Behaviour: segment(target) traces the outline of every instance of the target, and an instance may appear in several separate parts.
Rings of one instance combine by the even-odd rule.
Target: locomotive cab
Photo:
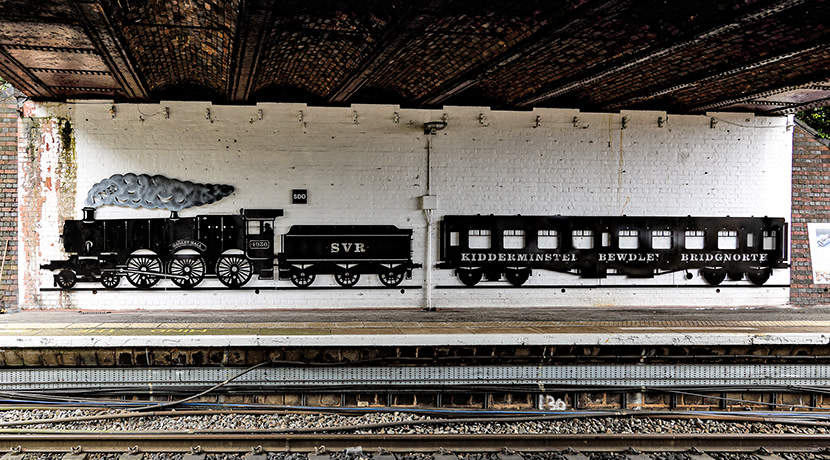
[[[252,264],[258,267],[259,279],[274,279],[274,222],[276,218],[283,216],[283,209],[242,209],[240,213],[244,222],[244,246],[245,254]]]

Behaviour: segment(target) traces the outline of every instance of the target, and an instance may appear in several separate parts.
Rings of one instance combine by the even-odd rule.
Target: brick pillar
[[[18,164],[17,160],[18,142],[18,119],[17,106],[12,87],[0,92],[0,308],[18,308],[18,201],[17,197],[18,179]]]
[[[830,305],[830,285],[816,285],[813,280],[809,246],[807,222],[830,223],[830,149],[828,140],[818,138],[813,130],[797,121],[793,136],[792,207],[791,232],[791,278],[790,303],[795,306]]]

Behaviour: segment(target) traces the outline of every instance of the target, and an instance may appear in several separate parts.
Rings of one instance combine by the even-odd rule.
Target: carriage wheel
[[[216,273],[221,283],[230,288],[235,289],[245,285],[250,279],[253,272],[253,267],[249,260],[243,256],[224,256],[219,259],[216,268]]]
[[[334,275],[335,280],[340,286],[345,287],[351,287],[355,285],[358,281],[361,274],[350,271],[347,269],[343,271]]]
[[[513,270],[506,270],[505,276],[508,282],[513,286],[518,287],[524,284],[528,280],[530,273],[530,271],[526,269],[515,269]]]
[[[55,282],[61,289],[68,290],[75,286],[77,279],[76,275],[73,270],[65,269],[59,272],[55,277]]]
[[[294,285],[298,287],[303,288],[310,286],[314,281],[316,279],[316,275],[301,269],[293,268],[290,274],[290,279]]]
[[[762,268],[764,269],[753,270],[746,273],[747,278],[753,285],[760,286],[764,284],[770,277],[772,273],[772,270],[768,268]]]
[[[187,278],[171,278],[173,283],[183,288],[191,288],[197,285],[203,280],[205,273],[205,262],[201,257],[193,256],[176,256],[170,261],[168,273],[172,275],[184,276]]]
[[[128,259],[126,267],[129,272],[127,274],[127,280],[134,286],[142,289],[149,288],[158,283],[159,279],[158,273],[161,273],[161,264],[158,258],[153,256],[135,256]]]
[[[482,278],[482,274],[480,270],[463,270],[459,269],[457,272],[458,277],[465,286],[471,287],[475,286]]]
[[[404,277],[404,271],[390,268],[378,274],[378,277],[381,283],[388,287],[394,287],[398,285],[403,281]]]
[[[114,289],[119,285],[120,281],[120,276],[116,272],[112,271],[103,271],[101,277],[100,281],[103,286],[108,289]]]
[[[726,273],[721,270],[715,270],[705,269],[701,270],[701,274],[706,282],[711,285],[718,285],[723,282],[726,277]]]

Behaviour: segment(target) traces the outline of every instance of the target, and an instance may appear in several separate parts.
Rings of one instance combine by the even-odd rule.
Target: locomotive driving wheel
[[[103,286],[108,289],[114,289],[119,285],[120,281],[120,276],[114,271],[107,270],[102,272],[101,279],[100,281]]]
[[[168,273],[177,276],[172,278],[173,283],[183,288],[191,288],[197,285],[204,279],[205,271],[205,262],[201,257],[195,256],[180,256],[174,256],[170,263]]]
[[[75,286],[77,279],[75,272],[71,270],[65,269],[59,272],[55,277],[55,282],[61,289],[68,290]]]
[[[355,285],[358,281],[361,275],[349,269],[345,269],[342,271],[334,275],[335,280],[340,286],[345,287],[351,287]]]
[[[221,283],[230,288],[235,289],[245,285],[250,279],[253,272],[253,268],[251,263],[245,256],[224,256],[219,259],[216,268],[216,273]]]
[[[290,279],[293,284],[298,287],[303,288],[310,286],[314,281],[316,279],[316,275],[313,273],[309,273],[307,270],[295,267],[292,267],[290,275]]]
[[[385,269],[379,273],[378,272],[378,277],[381,283],[388,287],[394,287],[398,285],[403,281],[404,277],[404,272],[402,269],[386,268]]]
[[[158,283],[159,279],[158,273],[161,273],[161,264],[158,258],[154,256],[144,256],[140,255],[131,257],[128,259],[126,267],[128,281],[134,286],[141,289],[149,288]]]

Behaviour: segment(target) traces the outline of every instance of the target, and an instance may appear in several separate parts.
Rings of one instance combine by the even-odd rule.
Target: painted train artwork
[[[192,288],[201,283],[206,276],[214,276],[228,288],[242,288],[255,274],[261,279],[274,279],[275,259],[279,265],[279,278],[291,280],[297,287],[306,287],[312,284],[318,274],[331,274],[342,287],[354,286],[362,274],[376,274],[384,286],[393,287],[412,275],[412,269],[420,267],[411,260],[411,231],[388,225],[360,225],[294,226],[282,237],[284,252],[274,253],[274,220],[283,215],[283,209],[242,209],[238,215],[198,215],[194,217],[181,217],[174,211],[169,218],[117,219],[95,220],[94,208],[86,207],[83,220],[66,220],[62,236],[65,250],[70,259],[50,262],[40,268],[58,271],[54,278],[56,286],[69,290],[79,281],[97,281],[107,288],[117,288],[123,276],[136,288],[151,288],[162,278],[168,278],[179,287]]]
[[[474,286],[483,278],[492,281],[504,278],[516,287],[525,284],[534,268],[579,275],[584,278],[605,278],[611,273],[636,278],[650,278],[658,274],[685,271],[687,280],[692,278],[691,270],[698,270],[707,283],[717,286],[727,278],[736,282],[745,276],[753,285],[762,285],[770,278],[773,269],[787,268],[787,225],[783,218],[723,217],[542,216],[445,216],[442,223],[439,268],[454,269],[457,276],[466,286]]]
[[[40,266],[55,271],[55,285],[70,290],[79,281],[97,281],[107,288],[116,288],[123,277],[136,288],[151,288],[164,277],[183,288],[192,288],[214,275],[225,287],[242,288],[255,274],[261,279],[274,279],[275,267],[279,278],[300,287],[309,287],[318,275],[332,275],[339,286],[353,287],[363,274],[374,274],[384,286],[395,287],[422,265],[412,262],[412,230],[388,225],[294,225],[284,235],[274,235],[274,220],[284,214],[281,209],[242,209],[239,214],[180,216],[174,211],[169,218],[95,219],[93,208],[84,208],[83,220],[66,220],[62,235],[64,250],[70,257]],[[787,268],[787,224],[783,218],[728,217],[532,216],[462,216],[445,216],[441,222],[438,268],[452,270],[464,285],[473,287],[483,279],[494,281],[505,279],[515,287],[525,284],[535,269],[572,274],[585,278],[604,278],[612,274],[644,279],[671,272],[684,272],[688,280],[696,269],[709,284],[746,279],[753,285],[763,285],[775,269]],[[274,252],[276,238],[280,238],[281,252]]]

